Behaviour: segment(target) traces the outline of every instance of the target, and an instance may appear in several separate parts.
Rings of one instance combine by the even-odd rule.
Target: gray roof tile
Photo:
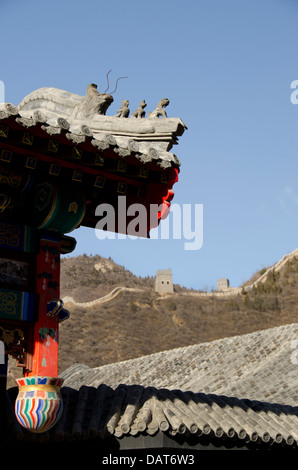
[[[295,323],[252,333],[162,352],[130,360],[94,368],[79,364],[75,364],[62,373],[65,385],[75,388],[85,385],[98,386],[101,382],[114,388],[123,382],[127,385],[136,384],[161,388],[178,388],[183,391],[188,391],[222,394],[255,400],[265,400],[295,406],[298,401],[297,372],[298,365],[292,358],[294,350],[291,343],[298,338],[298,324]]]

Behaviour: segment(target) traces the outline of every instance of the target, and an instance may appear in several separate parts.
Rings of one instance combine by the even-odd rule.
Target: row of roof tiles
[[[157,388],[173,388],[188,391],[209,393],[230,396],[236,396],[240,399],[245,397],[252,400],[267,401],[294,406],[298,405],[298,370],[297,357],[298,324],[294,323],[247,334],[235,336],[166,351],[121,362],[93,368],[80,364],[75,364],[63,372],[64,385],[78,389],[83,385],[98,387],[102,382],[114,388],[121,383],[128,385],[138,384],[146,387],[153,386]]]
[[[57,118],[56,125],[51,124],[47,124],[47,117],[39,111],[35,111],[31,117],[24,116],[20,115],[17,107],[9,103],[0,104],[0,122],[13,118],[17,124],[26,129],[32,129],[37,128],[41,129],[49,136],[54,136],[64,135],[73,144],[78,146],[87,142],[91,142],[92,146],[101,151],[111,148],[121,157],[124,158],[133,155],[140,161],[144,163],[156,162],[163,170],[172,166],[179,168],[180,162],[176,155],[172,153],[162,151],[149,144],[145,144],[131,138],[126,138],[124,147],[122,142],[118,144],[117,138],[112,133],[101,133],[100,138],[87,126],[83,124],[80,128],[80,132],[72,132],[68,121],[62,117]]]
[[[14,433],[19,439],[58,442],[82,440],[112,436],[117,439],[142,435],[153,436],[161,432],[173,437],[179,436],[186,440],[191,436],[197,438],[215,438],[227,446],[236,440],[244,445],[281,446],[287,448],[296,448],[298,443],[297,366],[296,361],[289,356],[293,339],[297,337],[298,323],[249,334],[160,353],[146,357],[93,369],[77,363],[60,375],[66,380],[62,392],[64,411],[62,417],[54,428],[42,435],[31,435],[22,430],[14,418],[13,407],[16,392],[15,388],[9,390],[10,406],[9,419]],[[245,350],[252,364],[245,370]],[[225,383],[215,375],[216,368]],[[267,395],[266,391],[275,389],[275,393]],[[232,354],[227,362],[228,350]],[[239,373],[242,368],[245,379]],[[289,399],[289,388],[293,393]],[[235,366],[236,356],[240,358]],[[217,364],[212,364],[217,356]],[[231,394],[231,386],[236,393]],[[190,362],[198,366],[190,366]],[[205,382],[204,375],[209,378]]]
[[[8,419],[11,424],[10,429],[17,440],[48,442],[75,441],[113,436],[117,438],[142,434],[153,436],[160,431],[173,437],[179,435],[187,439],[190,435],[198,438],[202,436],[224,440],[239,440],[245,443],[291,446],[296,447],[298,443],[298,407],[293,407],[225,396],[221,395],[187,392],[134,385],[120,385],[115,389],[102,384],[98,388],[83,386],[78,390],[62,387],[64,410],[61,418],[55,427],[43,434],[32,434],[22,429],[14,418],[12,388],[9,392],[11,396],[8,411]]]

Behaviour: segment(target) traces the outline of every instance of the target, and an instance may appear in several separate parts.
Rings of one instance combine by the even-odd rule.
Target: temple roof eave
[[[118,145],[126,147],[127,142],[132,139],[142,144],[143,151],[147,154],[149,148],[154,147],[158,150],[165,152],[169,151],[178,141],[178,137],[182,135],[187,127],[180,118],[169,118],[163,108],[167,106],[170,100],[161,100],[156,109],[145,117],[145,110],[141,115],[135,112],[130,115],[128,107],[124,118],[121,112],[114,116],[107,116],[106,112],[113,100],[113,96],[97,92],[97,86],[92,84],[87,87],[86,97],[51,87],[44,87],[34,91],[24,98],[16,108],[17,112],[24,118],[32,119],[35,115],[44,116],[47,126],[53,127],[53,133],[59,119],[64,120],[71,133],[80,135],[83,128],[88,129],[89,133],[93,135],[96,140],[101,140],[105,134],[111,134],[119,141]],[[139,106],[146,106],[144,100]]]
[[[178,118],[167,118],[168,132],[152,132],[154,129],[142,124],[134,128],[134,132],[132,132],[132,124],[122,123],[128,119],[117,118],[108,116],[98,116],[98,123],[102,124],[101,128],[90,128],[90,120],[84,120],[71,123],[62,116],[49,118],[45,113],[43,109],[28,110],[25,112],[21,111],[11,103],[0,103],[0,121],[5,121],[8,119],[13,119],[20,125],[26,129],[34,130],[34,128],[39,127],[50,136],[58,136],[64,132],[68,140],[74,145],[78,145],[83,144],[88,138],[94,147],[101,150],[111,147],[121,156],[128,156],[133,153],[137,153],[140,160],[146,163],[153,161],[159,162],[159,164],[162,168],[166,168],[170,166],[180,167],[180,162],[176,155],[168,151],[177,143],[177,137],[180,133],[184,123]],[[180,127],[179,134],[171,131]],[[162,119],[152,118],[152,122],[157,121],[162,121]],[[133,117],[130,121],[137,121]],[[166,124],[162,126],[166,130]]]

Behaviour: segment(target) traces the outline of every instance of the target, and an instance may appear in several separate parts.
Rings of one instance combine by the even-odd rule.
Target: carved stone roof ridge
[[[14,111],[20,114],[21,119],[34,119],[34,112],[46,117],[48,126],[57,127],[57,119],[64,120],[69,126],[69,132],[80,135],[83,127],[89,129],[95,140],[102,140],[102,135],[110,134],[115,138],[118,146],[122,148],[127,148],[127,142],[132,139],[140,143],[140,152],[148,154],[150,148],[154,148],[162,153],[160,158],[164,159],[168,152],[187,128],[180,118],[170,118],[165,114],[159,114],[158,108],[164,109],[159,104],[154,112],[149,113],[147,117],[135,117],[134,113],[130,116],[122,117],[118,115],[114,116],[107,116],[106,112],[113,100],[112,96],[104,93],[100,94],[95,88],[88,85],[86,97],[52,87],[44,87],[34,91],[24,98]],[[170,153],[167,160],[173,160]]]
[[[182,135],[187,127],[180,118],[170,118],[166,116],[159,117],[151,113],[152,117],[130,117],[106,116],[106,109],[113,100],[111,95],[101,94],[94,95],[104,102],[107,96],[108,104],[103,105],[88,101],[88,92],[85,97],[52,87],[44,87],[34,91],[24,98],[18,106],[8,103],[0,103],[0,120],[13,119],[20,125],[29,130],[39,127],[50,136],[65,134],[67,139],[74,145],[84,144],[86,140],[90,140],[93,146],[101,150],[113,147],[120,157],[126,157],[134,154],[143,163],[155,161],[161,168],[165,169],[172,166],[177,168],[181,165],[178,157],[169,151],[178,141],[178,137]]]

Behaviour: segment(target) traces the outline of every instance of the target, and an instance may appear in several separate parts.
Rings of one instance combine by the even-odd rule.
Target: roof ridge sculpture
[[[164,109],[170,103],[167,98],[160,100],[156,108],[145,116],[146,101],[142,101],[137,109],[129,116],[129,100],[123,100],[117,115],[111,116],[106,115],[107,110],[114,100],[110,94],[98,92],[97,85],[90,83],[87,88],[85,97],[80,95],[53,87],[43,87],[32,92],[19,103],[17,109],[21,116],[30,118],[37,113],[46,117],[47,124],[51,126],[57,126],[57,119],[64,119],[69,125],[69,130],[74,133],[82,134],[82,126],[90,129],[95,138],[100,139],[105,134],[110,133],[115,137],[119,146],[124,148],[129,140],[134,139],[143,147],[140,152],[147,153],[151,149],[167,154],[187,127],[180,118],[169,118]]]
[[[171,167],[180,168],[180,162],[177,156],[169,151],[178,141],[178,137],[182,135],[187,127],[180,118],[168,118],[163,108],[169,104],[169,99],[161,99],[155,110],[148,113],[148,117],[145,117],[144,109],[147,105],[144,99],[136,110],[128,117],[130,111],[119,110],[117,115],[107,117],[106,112],[113,100],[112,96],[105,93],[98,93],[96,84],[89,84],[85,96],[52,87],[42,87],[30,93],[16,106],[11,103],[0,103],[0,121],[11,117],[19,124],[28,129],[38,125],[49,135],[53,136],[64,133],[68,139],[77,145],[89,139],[94,147],[103,150],[111,146],[120,157],[127,157],[133,152],[142,163],[154,162],[164,170]],[[125,106],[129,105],[129,100],[124,100]]]

